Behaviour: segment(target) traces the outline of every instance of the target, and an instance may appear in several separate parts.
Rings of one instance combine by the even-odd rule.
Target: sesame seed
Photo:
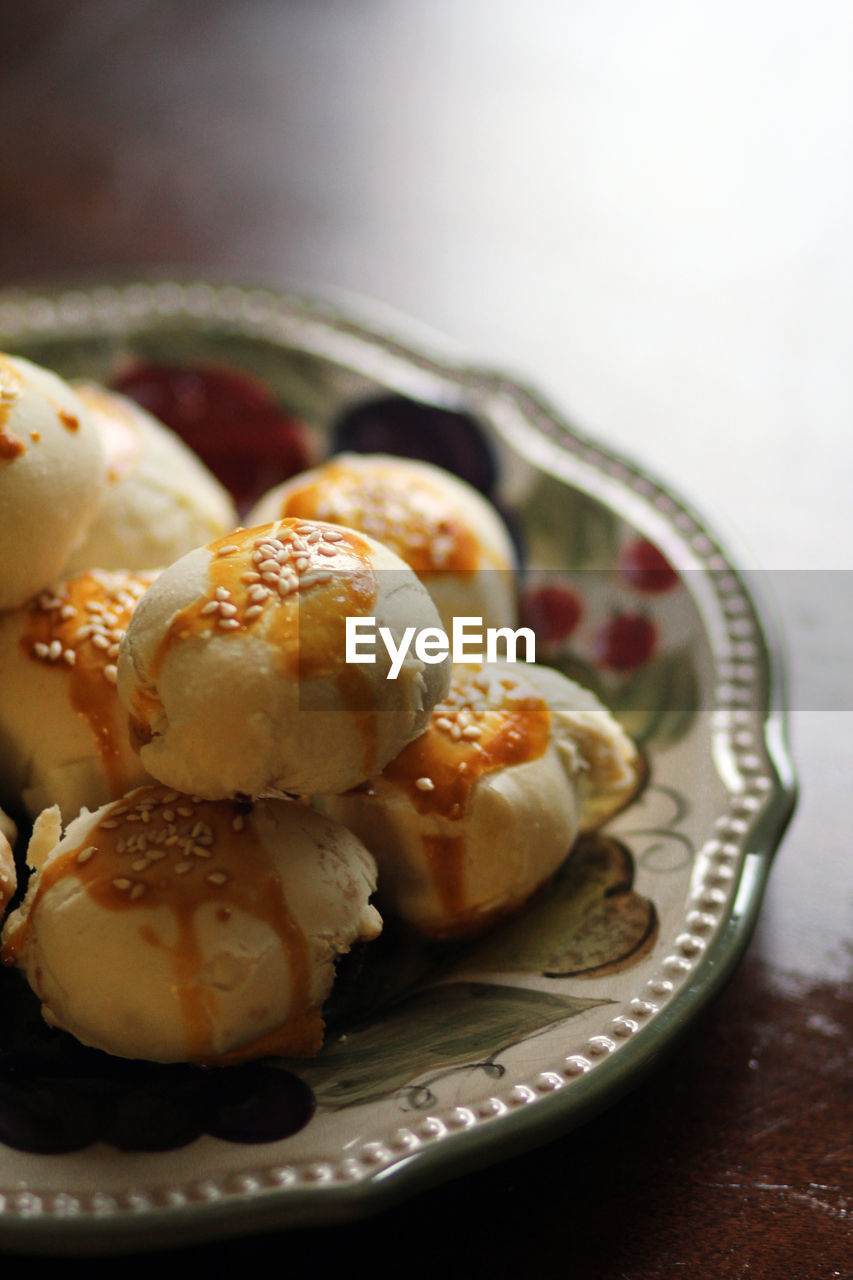
[[[232,617],[237,614],[238,610],[234,604],[226,602],[223,602],[220,607],[220,617]]]
[[[251,606],[247,609],[244,616],[246,621],[254,620],[254,619],[264,612],[265,605],[259,603]]]
[[[225,588],[220,586],[216,588],[215,595],[217,600],[222,601],[228,601],[230,597],[230,592]]]
[[[233,829],[237,832],[242,831],[245,825],[245,820],[242,814],[238,814],[233,818],[232,825]]]
[[[239,549],[238,545],[234,544],[230,544],[220,548],[216,554],[221,557],[237,552]]]
[[[78,864],[82,864],[90,860],[96,851],[96,846],[88,846],[76,854],[76,861]]]
[[[104,667],[103,673],[108,682],[115,684],[117,683],[117,667],[113,664],[109,664]]]
[[[76,616],[77,612],[76,608],[73,605],[67,604],[60,609],[60,619],[64,620],[68,620],[71,618]]]
[[[176,874],[181,875],[185,874],[192,870],[193,864],[191,861],[181,861],[175,865],[174,870]]]
[[[146,870],[150,865],[150,859],[147,857],[143,857],[135,860],[131,865],[131,869],[138,872]]]
[[[195,812],[193,808],[189,806],[184,805],[177,807],[177,813],[183,817],[193,817]]]
[[[472,742],[482,736],[482,729],[479,727],[474,725],[470,725],[462,731],[462,738]]]
[[[113,886],[117,889],[124,892],[131,888],[132,882],[126,878],[116,878],[112,880]]]
[[[202,608],[201,613],[204,617],[218,612],[221,606],[221,602],[218,600],[212,600]]]
[[[228,878],[226,874],[220,871],[215,871],[207,875],[206,878],[207,883],[218,886],[225,884]]]
[[[241,627],[239,621],[233,618],[220,618],[218,624],[221,629],[233,629]]]
[[[421,777],[415,780],[415,784],[416,788],[424,792],[430,792],[435,789],[435,785],[432,779],[428,777]]]
[[[33,652],[35,656],[45,660],[48,655],[48,646],[41,642],[35,642],[33,646]]]

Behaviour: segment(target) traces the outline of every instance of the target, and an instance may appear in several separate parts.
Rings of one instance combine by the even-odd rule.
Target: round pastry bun
[[[29,857],[36,868],[22,906],[10,916],[3,934],[3,960],[20,965],[40,1000],[46,1021],[73,1034],[82,1042],[120,1057],[216,1064],[267,1055],[313,1056],[322,1044],[322,1007],[333,983],[335,958],[381,931],[381,919],[368,900],[375,886],[375,864],[357,838],[297,801],[267,800],[251,806],[193,800],[159,786],[149,786],[74,820],[61,838],[58,810],[47,810],[36,822]]]
[[[17,888],[17,877],[13,851],[13,845],[17,835],[16,826],[4,812],[0,809],[0,919],[5,912]]]
[[[18,833],[17,823],[0,807],[0,836],[4,837],[7,842],[10,846],[14,846],[17,839]]]
[[[25,606],[0,615],[0,799],[35,816],[44,808],[58,804],[66,821],[76,816],[83,806],[93,808],[150,779],[128,739],[126,714],[116,694],[116,664],[119,645],[131,615],[155,574],[92,571],[77,575],[40,593]]]
[[[601,786],[612,795],[636,786],[633,746],[596,698],[558,673],[517,663],[455,667],[449,695],[434,709],[427,731],[365,786],[342,795],[318,798],[314,803],[354,831],[377,858],[381,901],[386,909],[425,935],[439,938],[473,936],[519,907],[558,869],[585,823],[585,797]]]
[[[236,510],[228,494],[192,451],[178,437],[130,399],[93,383],[74,383],[74,389],[88,409],[100,433],[107,464],[107,486],[98,513],[83,542],[75,549],[65,570],[65,576],[90,568],[136,570],[160,567],[237,525]]]
[[[390,456],[342,453],[321,466],[287,480],[262,497],[248,517],[250,523],[292,517],[326,520],[370,535],[388,547],[415,571],[428,588],[447,631],[455,616],[481,617],[486,627],[512,626],[517,618],[515,586],[516,553],[505,526],[495,509],[477,490],[454,475],[428,463]]]
[[[170,786],[208,798],[280,792],[303,794],[346,790],[378,771],[425,727],[433,706],[448,688],[450,661],[425,665],[410,651],[396,679],[387,679],[390,663],[385,645],[377,645],[373,665],[347,662],[346,616],[371,617],[399,640],[406,627],[435,627],[439,620],[428,594],[413,573],[390,551],[366,536],[323,523],[292,519],[236,532],[186,555],[162,573],[133,617],[119,655],[118,690],[130,716],[132,738],[149,773]]]
[[[59,577],[75,546],[82,540],[99,507],[106,482],[106,465],[99,433],[90,414],[75,392],[58,376],[20,357],[0,355],[0,545],[4,551],[0,568],[0,611],[18,606]]]

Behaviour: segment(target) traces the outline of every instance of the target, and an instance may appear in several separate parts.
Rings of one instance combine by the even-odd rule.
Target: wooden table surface
[[[412,1275],[541,1273],[648,1280],[673,1276],[794,1280],[853,1276],[853,1139],[851,1053],[853,961],[851,599],[853,244],[853,9],[841,0],[781,5],[764,0],[685,4],[677,0],[431,0],[288,0],[37,0],[4,7],[0,53],[0,287],[108,272],[184,268],[255,282],[338,287],[376,299],[448,333],[481,359],[522,373],[588,431],[643,462],[687,497],[761,569],[781,617],[791,663],[791,735],[803,792],[777,859],[757,931],[736,977],[667,1063],[606,1115],[543,1148],[421,1195],[364,1223],[173,1250],[179,1262],[233,1269],[274,1256],[294,1274],[363,1262]]]

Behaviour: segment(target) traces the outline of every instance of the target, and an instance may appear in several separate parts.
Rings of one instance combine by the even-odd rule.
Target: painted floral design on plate
[[[0,301],[2,344],[62,373],[145,390],[145,366],[167,366],[185,381],[167,388],[173,404],[195,405],[192,442],[215,468],[226,466],[232,442],[207,412],[214,387],[221,405],[251,384],[252,414],[244,418],[242,471],[232,481],[244,508],[260,491],[339,448],[394,452],[444,465],[487,494],[504,516],[519,550],[522,620],[537,633],[538,657],[596,691],[641,745],[649,771],[635,802],[575,849],[551,884],[518,917],[473,943],[439,947],[401,936],[390,923],[372,950],[346,959],[327,1011],[327,1045],[313,1062],[260,1064],[312,1092],[281,1112],[278,1136],[265,1143],[255,1104],[262,1093],[206,1100],[184,1147],[142,1153],[120,1128],[76,1159],[5,1148],[0,1227],[8,1239],[34,1228],[63,1242],[72,1204],[76,1239],[94,1241],[106,1220],[128,1242],[176,1223],[184,1238],[204,1238],[226,1207],[239,1231],[244,1207],[255,1225],[330,1220],[380,1207],[396,1185],[413,1189],[451,1172],[467,1145],[476,1162],[497,1156],[545,1112],[559,1128],[578,1123],[630,1083],[646,1059],[646,1031],[660,1027],[659,1048],[681,1031],[736,963],[757,910],[772,853],[794,802],[779,726],[773,666],[756,609],[712,534],[653,478],[568,429],[534,394],[498,373],[477,369],[344,315],[334,305],[205,283],[154,282]],[[144,1115],[148,1088],[139,1082],[137,1115]],[[130,1111],[118,1100],[116,1124]]]

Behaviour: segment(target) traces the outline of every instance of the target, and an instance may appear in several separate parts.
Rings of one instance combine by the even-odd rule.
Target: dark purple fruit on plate
[[[171,1072],[166,1068],[160,1071],[153,1069],[149,1077],[132,1085],[128,1082],[116,1090],[108,1119],[103,1128],[102,1139],[121,1150],[134,1151],[165,1151],[180,1148],[195,1140],[205,1131],[205,1100],[200,1080],[178,1070]]]
[[[315,1104],[312,1092],[306,1084],[288,1072],[264,1063],[253,1063],[242,1066],[213,1070],[204,1078],[204,1086],[207,1092],[208,1115],[206,1129],[212,1136],[232,1142],[259,1143],[274,1141],[287,1137],[303,1128],[313,1115]]]
[[[89,1087],[87,1082],[6,1072],[0,1075],[0,1142],[17,1149],[42,1154],[59,1154],[83,1149],[98,1139],[101,1125],[100,1104],[97,1092]]]
[[[432,463],[456,475],[489,496],[497,481],[497,468],[491,447],[482,428],[471,415],[418,402],[399,396],[388,396],[364,402],[346,411],[334,430],[334,450],[367,454],[380,453]]]

